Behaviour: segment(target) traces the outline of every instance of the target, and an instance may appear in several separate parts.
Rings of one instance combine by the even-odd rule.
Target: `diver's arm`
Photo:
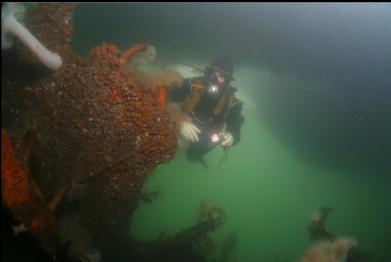
[[[170,117],[172,121],[177,123],[177,130],[188,142],[195,143],[199,141],[199,136],[197,135],[201,133],[201,130],[192,123],[192,119],[189,113],[185,112],[183,109],[183,105],[187,98],[191,95],[192,89],[192,85],[194,78],[186,79],[180,87],[176,88],[172,88],[169,93],[169,103],[168,110]]]
[[[234,102],[234,103],[229,110],[228,114],[226,118],[226,132],[230,132],[232,134],[233,138],[233,142],[232,146],[236,145],[240,140],[240,133],[241,127],[244,121],[244,119],[241,113],[242,111],[243,103],[238,100]]]

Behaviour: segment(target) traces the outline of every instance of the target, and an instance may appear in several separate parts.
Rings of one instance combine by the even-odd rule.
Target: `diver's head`
[[[222,89],[224,89],[230,84],[233,79],[233,67],[232,63],[229,59],[225,58],[218,58],[212,62],[210,66],[207,67],[206,71],[205,76],[208,86],[208,93],[215,94],[216,94],[220,93]]]

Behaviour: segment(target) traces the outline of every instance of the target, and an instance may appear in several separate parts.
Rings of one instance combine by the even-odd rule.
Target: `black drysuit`
[[[199,136],[199,140],[197,143],[193,143],[187,152],[188,158],[191,160],[201,160],[203,155],[204,155],[212,149],[214,145],[211,144],[210,139],[211,135],[221,132],[222,128],[226,125],[226,131],[231,133],[233,137],[233,145],[236,145],[240,139],[240,132],[241,126],[244,121],[243,115],[241,115],[243,103],[235,97],[230,104],[226,103],[221,111],[217,114],[213,114],[214,109],[228,87],[224,87],[217,95],[210,95],[205,89],[203,92],[198,102],[189,114],[193,122],[202,132]],[[186,79],[181,87],[170,89],[169,98],[170,102],[175,102],[180,103],[185,102],[188,97],[194,92],[194,88],[193,84],[201,84],[206,88],[205,80],[202,77]],[[230,91],[235,89],[230,87]]]

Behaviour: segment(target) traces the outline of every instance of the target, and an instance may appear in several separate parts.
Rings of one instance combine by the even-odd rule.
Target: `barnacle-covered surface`
[[[104,245],[105,239],[118,238],[127,233],[129,219],[138,199],[145,177],[152,168],[171,159],[175,155],[176,141],[174,130],[170,123],[166,112],[158,99],[159,94],[156,88],[143,89],[135,83],[133,73],[129,71],[121,57],[121,52],[113,45],[104,44],[92,49],[89,58],[83,58],[74,53],[69,45],[73,34],[73,24],[72,19],[74,4],[40,4],[26,16],[25,25],[48,49],[61,55],[64,63],[58,71],[51,72],[44,68],[24,46],[16,41],[12,49],[2,53],[2,126],[8,129],[15,141],[22,137],[26,130],[33,126],[37,131],[38,141],[32,152],[31,173],[46,199],[51,199],[64,182],[75,177],[85,177],[88,182],[87,191],[80,204],[81,210],[80,217],[81,223],[90,231],[97,246]]]

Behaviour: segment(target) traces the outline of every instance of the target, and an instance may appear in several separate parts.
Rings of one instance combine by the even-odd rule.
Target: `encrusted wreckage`
[[[165,89],[160,86],[153,88],[143,88],[135,81],[134,72],[126,66],[129,59],[138,52],[145,50],[145,45],[137,45],[123,52],[113,45],[103,44],[92,49],[88,58],[84,58],[74,53],[70,45],[73,33],[73,11],[75,4],[46,3],[39,6],[28,12],[23,25],[48,49],[60,55],[63,64],[55,71],[46,68],[22,42],[16,40],[11,49],[2,52],[2,183],[2,203],[40,239],[55,235],[56,213],[52,205],[58,206],[73,180],[77,178],[88,182],[84,193],[78,204],[78,215],[80,224],[87,229],[98,249],[105,249],[107,243],[130,243],[135,247],[138,241],[131,240],[128,235],[128,224],[139,199],[139,195],[148,172],[158,165],[172,159],[176,151],[175,127],[170,123],[160,91]],[[22,138],[28,129],[35,134],[34,143],[23,143]],[[43,240],[43,244],[49,252],[56,252],[55,241],[48,245]],[[19,209],[21,202],[29,207],[28,218]],[[23,144],[28,148],[22,153]],[[50,203],[44,200],[54,199]]]

